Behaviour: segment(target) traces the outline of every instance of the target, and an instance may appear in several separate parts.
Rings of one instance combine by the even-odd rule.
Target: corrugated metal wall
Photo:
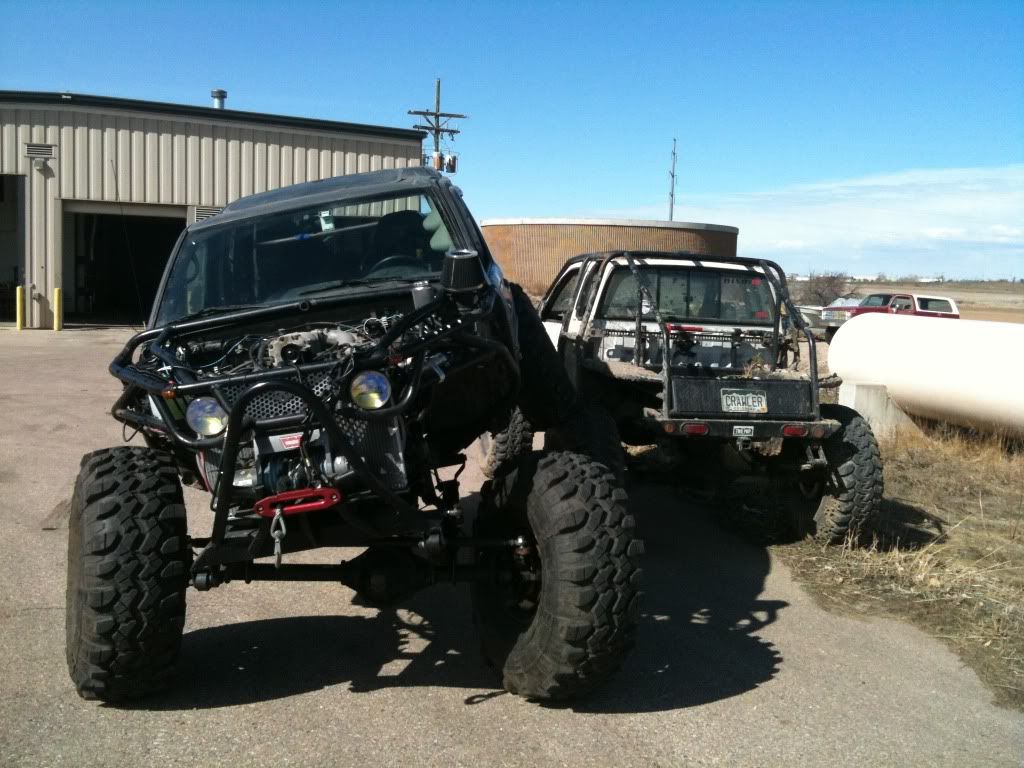
[[[288,130],[243,123],[100,109],[5,105],[0,108],[0,173],[27,176],[27,282],[31,284],[30,325],[50,325],[49,302],[54,287],[60,285],[62,200],[72,200],[191,206],[223,206],[242,196],[303,182],[367,171],[419,165],[422,151],[420,141],[318,131]],[[26,143],[55,144],[55,158],[42,170],[35,170],[25,152]]]
[[[481,227],[489,249],[508,279],[518,282],[535,295],[542,294],[567,259],[582,253],[623,249],[644,250],[687,251],[700,254],[727,256],[736,256],[737,232],[724,227],[719,229],[687,229],[678,224],[659,226],[653,222],[647,225],[605,225],[589,223],[484,223]]]

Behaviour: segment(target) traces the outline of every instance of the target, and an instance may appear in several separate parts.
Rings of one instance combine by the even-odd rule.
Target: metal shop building
[[[704,255],[736,256],[738,228],[712,224],[649,220],[584,219],[491,219],[482,222],[481,228],[489,248],[508,279],[521,283],[530,293],[541,294],[567,259],[581,253],[624,249],[639,250],[687,251]]]
[[[63,93],[0,91],[0,323],[15,321],[15,287],[24,286],[26,327],[47,328],[54,325],[53,289],[62,288],[64,318],[71,323],[141,323],[148,310],[168,255],[185,224],[212,215],[239,197],[301,182],[366,171],[420,165],[424,133],[412,130],[256,113],[224,109],[224,91],[213,91],[214,108]]]

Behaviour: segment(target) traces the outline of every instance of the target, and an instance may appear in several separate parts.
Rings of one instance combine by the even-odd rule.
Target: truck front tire
[[[613,676],[631,646],[639,615],[642,542],[634,536],[635,519],[626,512],[625,495],[605,467],[584,456],[568,452],[527,456],[485,486],[476,531],[480,537],[524,537],[521,547],[483,549],[480,558],[481,576],[473,587],[474,617],[479,628],[484,656],[500,671],[502,685],[512,693],[539,700],[564,700],[587,694]]]
[[[161,451],[139,447],[121,447],[93,452],[83,458],[71,505],[66,606],[66,656],[71,679],[82,698],[116,702],[140,697],[166,687],[175,667],[184,627],[185,599],[191,555],[182,490],[172,457]]]

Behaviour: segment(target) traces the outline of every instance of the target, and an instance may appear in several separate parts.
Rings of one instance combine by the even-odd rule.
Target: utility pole
[[[673,222],[676,184],[676,160],[677,156],[676,149],[676,140],[674,137],[671,158],[671,164],[670,177],[671,183],[669,199],[669,213],[668,220]]]
[[[446,113],[441,111],[441,81],[439,77],[435,82],[435,104],[433,110],[409,110],[408,114],[423,117],[425,124],[417,124],[412,127],[427,131],[432,134],[434,147],[433,152],[434,168],[441,171],[441,154],[440,145],[442,136],[446,135],[451,139],[461,131],[450,126],[450,121],[454,119],[466,119],[467,115],[455,113]],[[450,169],[454,173],[454,166]]]

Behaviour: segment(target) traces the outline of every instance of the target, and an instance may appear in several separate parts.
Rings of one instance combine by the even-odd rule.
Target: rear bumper
[[[773,420],[753,419],[745,421],[737,419],[667,418],[659,417],[645,417],[642,424],[651,431],[675,437],[693,438],[744,439],[759,441],[785,437],[805,437],[809,439],[821,439],[829,437],[840,429],[840,422],[828,419],[815,420]],[[786,427],[806,429],[804,435],[788,434],[784,431]],[[703,426],[707,428],[706,432],[701,431]]]

